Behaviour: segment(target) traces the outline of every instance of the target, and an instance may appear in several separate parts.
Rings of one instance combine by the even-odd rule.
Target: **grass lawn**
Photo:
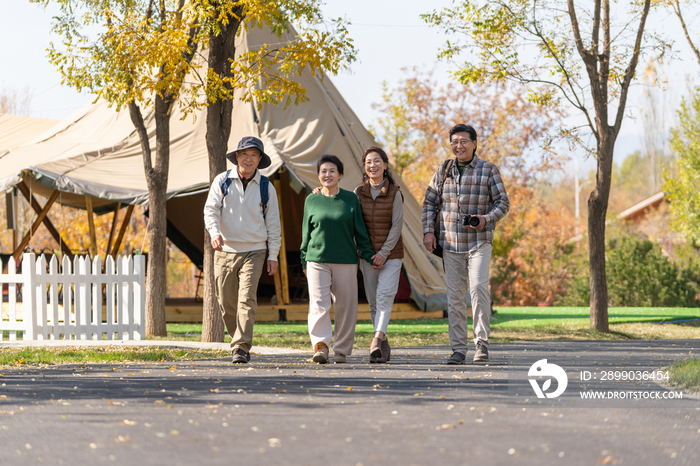
[[[28,348],[10,348],[0,349],[0,366],[61,364],[78,363],[120,363],[130,361],[145,361],[158,362],[214,358],[229,356],[229,351],[200,350],[192,349],[170,349],[155,347],[113,347],[91,348],[49,348],[32,347]]]
[[[601,333],[589,328],[589,308],[559,307],[503,308],[497,307],[498,312],[491,322],[491,340],[495,342],[521,341],[616,340],[688,338],[700,338],[700,321],[691,321],[662,324],[658,322],[679,321],[700,318],[700,308],[609,308],[610,333]],[[27,348],[19,349],[0,349],[0,366],[44,364],[87,363],[138,361],[168,361],[209,358],[228,356],[228,351],[185,350],[154,348],[118,348],[80,348],[58,349]],[[449,344],[447,319],[392,320],[387,331],[392,347],[439,345]],[[278,347],[311,350],[307,322],[262,322],[255,325],[254,344],[258,346]],[[181,340],[200,341],[202,324],[167,324],[168,337],[148,337],[153,340]],[[695,366],[681,367],[673,372],[679,374],[673,383],[697,390],[700,384],[698,380],[698,360],[694,361]],[[369,347],[373,331],[371,323],[367,321],[357,323],[354,348],[360,349]],[[227,334],[226,341],[231,341]]]
[[[589,309],[582,307],[529,307],[503,308],[497,307],[498,312],[491,322],[491,339],[495,342],[513,341],[595,339],[617,340],[634,339],[700,338],[700,321],[668,324],[656,324],[662,322],[700,318],[700,308],[609,308],[611,332],[606,334],[589,329]],[[449,343],[447,319],[392,320],[387,330],[392,346],[444,345]],[[306,322],[263,322],[255,325],[254,345],[262,346],[283,347],[311,350]],[[168,335],[165,339],[201,340],[201,324],[168,324]],[[369,347],[373,330],[371,323],[361,320],[356,327],[355,349]],[[231,341],[227,334],[226,341]]]
[[[677,387],[686,389],[693,392],[700,392],[700,359],[694,358],[674,363],[669,369],[671,374],[670,381],[671,384]]]

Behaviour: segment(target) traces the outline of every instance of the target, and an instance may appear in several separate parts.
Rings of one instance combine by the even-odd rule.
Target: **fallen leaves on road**
[[[435,430],[445,430],[449,429],[450,430],[454,430],[455,428],[455,424],[444,424],[435,428],[437,429]]]
[[[272,438],[268,439],[269,446],[273,448],[277,447],[281,447],[281,440],[277,438]]]
[[[134,421],[132,421],[125,419],[121,422],[121,424],[126,425],[132,426],[138,424]]]
[[[597,464],[606,464],[617,465],[619,460],[611,456],[607,456],[597,460]]]
[[[215,388],[217,389],[211,389],[210,388],[209,393],[219,393],[219,388]]]
[[[123,436],[119,435],[115,440],[115,441],[120,442],[128,442],[131,440],[130,437],[126,436]]]

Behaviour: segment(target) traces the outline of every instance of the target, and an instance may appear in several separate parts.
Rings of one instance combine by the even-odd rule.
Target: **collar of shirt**
[[[241,181],[243,186],[244,192],[250,182],[254,180],[258,183],[260,182],[260,175],[259,170],[256,169],[255,174],[252,176],[248,178],[243,177],[238,170],[239,169],[233,170],[232,169],[231,176],[233,178],[239,178]]]

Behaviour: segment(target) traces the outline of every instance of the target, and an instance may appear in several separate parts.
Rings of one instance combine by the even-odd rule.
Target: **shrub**
[[[692,307],[698,305],[697,296],[700,285],[695,261],[683,268],[666,257],[657,243],[632,236],[624,236],[610,241],[606,249],[606,273],[608,288],[608,301],[610,306],[621,307]],[[570,280],[567,294],[556,304],[561,305],[587,306],[590,300],[589,271],[587,270]]]

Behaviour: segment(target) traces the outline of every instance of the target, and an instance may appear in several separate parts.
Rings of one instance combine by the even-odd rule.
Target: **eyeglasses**
[[[451,145],[455,147],[460,146],[467,146],[468,144],[473,142],[472,140],[464,139],[455,139],[450,142]]]

